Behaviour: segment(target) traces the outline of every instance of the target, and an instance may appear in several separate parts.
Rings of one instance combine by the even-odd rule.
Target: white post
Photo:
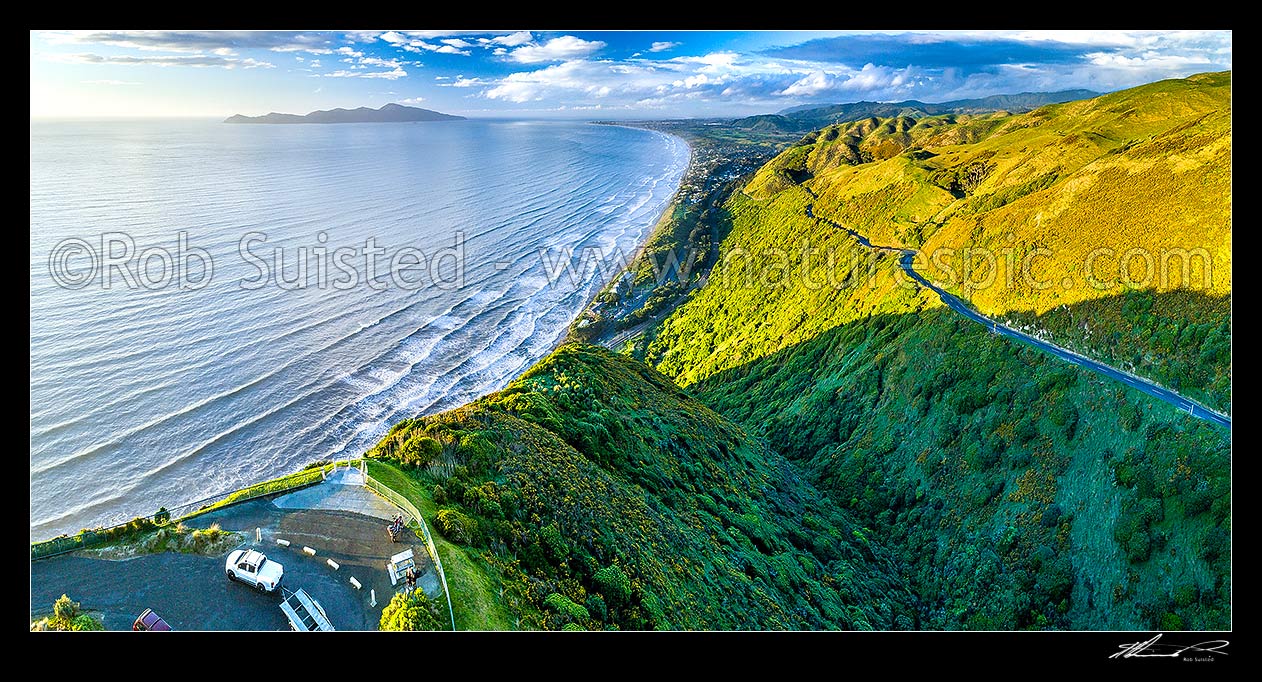
[[[261,542],[261,527],[256,527],[256,542],[262,543]]]
[[[377,604],[375,596],[375,588],[370,591],[370,606],[375,607]]]

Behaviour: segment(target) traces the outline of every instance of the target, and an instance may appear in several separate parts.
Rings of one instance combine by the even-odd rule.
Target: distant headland
[[[304,115],[275,113],[252,117],[238,114],[225,119],[224,123],[285,124],[318,123],[324,124],[337,123],[371,123],[464,120],[465,117],[446,114],[426,109],[391,103],[376,109],[361,107],[354,109],[340,108],[316,111]]]

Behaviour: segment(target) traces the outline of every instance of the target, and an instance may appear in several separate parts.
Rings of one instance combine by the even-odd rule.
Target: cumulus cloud
[[[607,45],[602,41],[590,41],[573,36],[567,35],[551,39],[541,44],[529,44],[520,46],[508,53],[509,59],[522,63],[539,63],[580,59],[591,55]]]
[[[652,43],[648,50],[650,52],[661,52],[669,50],[679,46],[681,42],[661,41],[657,41]]]
[[[518,47],[533,42],[534,38],[533,34],[529,31],[519,31],[505,35],[486,40],[490,44],[508,47]]]
[[[425,101],[424,97],[416,96],[418,97],[414,97],[403,99],[398,101],[398,103],[407,105],[408,104],[419,104]]]

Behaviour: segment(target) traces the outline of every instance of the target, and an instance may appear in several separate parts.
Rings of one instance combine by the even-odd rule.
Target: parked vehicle
[[[283,566],[275,561],[267,559],[265,555],[255,550],[237,550],[228,555],[225,569],[229,580],[239,581],[251,585],[264,592],[274,592],[279,586],[283,577]]]
[[[301,632],[308,631],[333,631],[334,627],[327,617],[321,605],[302,588],[294,592],[281,591],[287,595],[285,600],[281,602],[280,607],[285,614],[293,630]]]
[[[132,627],[132,631],[172,631],[171,626],[163,619],[150,609],[145,609],[135,620]]]

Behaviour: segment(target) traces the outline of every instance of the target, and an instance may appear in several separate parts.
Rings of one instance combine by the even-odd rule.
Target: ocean
[[[549,351],[622,255],[629,257],[668,204],[686,167],[690,151],[682,141],[656,132],[573,122],[458,122],[316,125],[227,125],[214,121],[32,122],[30,125],[30,496],[32,540],[154,513],[297,470],[315,460],[360,455],[400,419],[447,410],[501,388]]]

